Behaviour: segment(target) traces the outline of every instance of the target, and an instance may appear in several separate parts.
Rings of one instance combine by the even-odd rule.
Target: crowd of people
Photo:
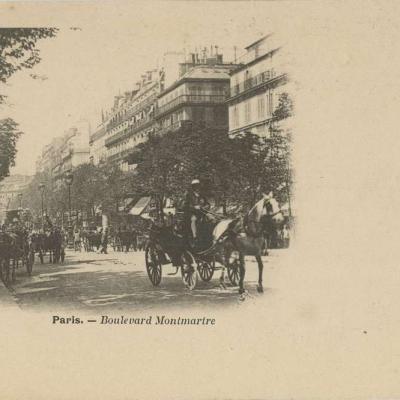
[[[73,233],[73,246],[76,251],[81,251],[82,249],[86,251],[97,251],[107,255],[109,246],[111,246],[114,251],[128,252],[131,250],[136,251],[144,249],[144,238],[140,230],[136,229],[133,225],[121,225],[118,226],[82,228],[76,227]]]

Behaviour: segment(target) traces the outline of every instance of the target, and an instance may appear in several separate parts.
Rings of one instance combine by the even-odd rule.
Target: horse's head
[[[278,201],[275,199],[272,192],[268,193],[270,194],[263,194],[264,206],[264,208],[265,212],[264,217],[268,219],[275,224],[278,225],[284,222],[284,217],[279,205]]]

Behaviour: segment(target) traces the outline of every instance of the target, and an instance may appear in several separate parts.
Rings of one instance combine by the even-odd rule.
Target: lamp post
[[[42,183],[40,183],[38,188],[41,192],[41,215],[42,227],[42,231],[44,228],[44,195],[45,185]]]
[[[65,177],[65,181],[68,186],[68,196],[69,214],[69,225],[71,225],[71,187],[73,180],[73,176],[71,172],[68,172]]]
[[[68,231],[68,238],[69,236],[68,242],[68,246],[69,248],[73,247],[73,235],[71,223],[71,187],[73,180],[73,176],[71,172],[67,172],[65,176],[65,181],[68,186],[68,200],[69,212]]]
[[[65,210],[66,206],[65,208],[65,203],[59,200],[58,199],[58,203],[62,205],[61,221],[62,230],[63,228],[64,230],[64,216]]]

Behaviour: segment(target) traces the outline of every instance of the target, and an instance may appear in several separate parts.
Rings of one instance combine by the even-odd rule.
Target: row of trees
[[[290,133],[279,128],[281,121],[291,116],[293,107],[289,95],[283,94],[274,116],[269,138],[262,138],[249,132],[230,138],[226,131],[207,128],[195,127],[177,132],[171,132],[162,136],[154,135],[136,148],[129,161],[137,165],[133,171],[123,173],[117,166],[106,163],[98,165],[84,164],[75,169],[72,187],[72,209],[83,211],[89,216],[94,216],[99,210],[112,216],[116,213],[124,198],[128,197],[151,196],[156,201],[159,211],[163,209],[167,198],[171,198],[178,204],[182,200],[191,180],[197,177],[202,183],[203,187],[219,207],[227,214],[232,207],[250,207],[265,192],[274,191],[276,196],[282,203],[288,201],[289,189],[292,180],[290,166]],[[41,207],[41,192],[37,189],[42,182],[45,186],[45,207],[50,215],[68,208],[68,189],[66,183],[62,181],[55,182],[49,173],[37,174],[24,195],[24,199],[29,199],[30,207],[39,211]]]

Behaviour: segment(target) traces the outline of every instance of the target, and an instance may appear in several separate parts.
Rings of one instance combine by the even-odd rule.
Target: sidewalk
[[[4,284],[2,280],[0,280],[0,309],[4,310],[5,309],[10,309],[21,310],[19,306],[18,306],[15,298],[14,297]]]

